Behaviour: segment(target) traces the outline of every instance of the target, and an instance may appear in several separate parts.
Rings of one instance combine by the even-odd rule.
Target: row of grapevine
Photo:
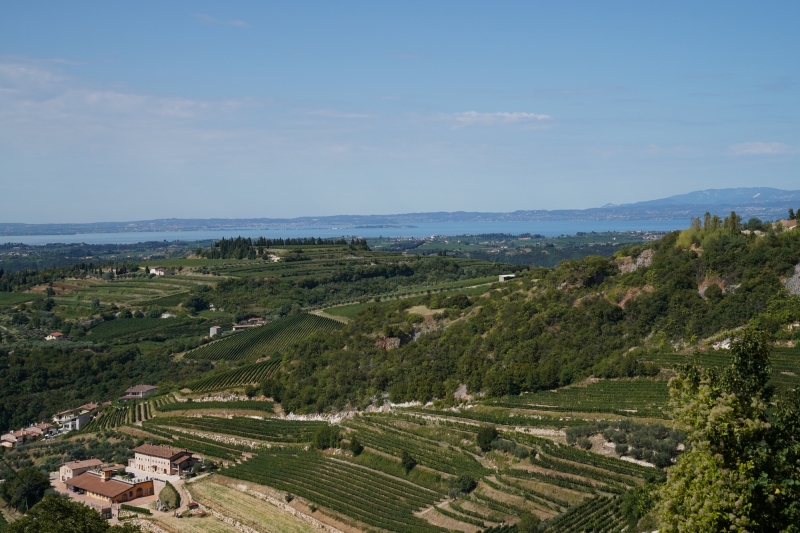
[[[351,423],[348,426],[357,429],[357,436],[362,444],[381,452],[401,457],[404,451],[409,453],[419,464],[447,473],[457,475],[471,473],[479,475],[484,471],[481,465],[471,456],[451,446],[445,446],[427,441],[420,437],[387,427],[382,428],[382,432],[368,428],[365,424]]]
[[[234,478],[266,485],[295,494],[313,503],[343,514],[369,526],[383,530],[404,533],[437,533],[445,531],[413,515],[415,511],[433,504],[439,496],[434,492],[404,481],[380,473],[328,458],[317,452],[287,449],[281,450],[273,449],[259,453],[252,459],[228,469],[226,475]]]
[[[584,425],[586,421],[576,418],[567,418],[542,415],[528,416],[512,413],[505,410],[480,410],[472,409],[460,411],[445,411],[432,409],[412,408],[403,409],[411,413],[417,413],[424,416],[433,416],[465,419],[492,424],[516,426],[541,427],[547,428]]]
[[[171,446],[187,449],[191,451],[208,457],[212,457],[225,460],[234,461],[240,458],[243,451],[253,451],[244,447],[228,444],[223,444],[213,440],[177,432],[152,424],[147,424],[143,426],[148,432],[164,440]]]
[[[556,391],[543,391],[512,396],[494,400],[486,400],[487,404],[501,407],[531,409],[543,411],[570,412],[612,413],[624,416],[633,416],[659,418],[669,418],[662,408],[668,403],[668,387],[666,381],[656,381],[644,378],[628,380],[602,380],[585,386],[561,388]]]
[[[619,512],[619,504],[616,499],[601,497],[595,497],[584,502],[580,505],[574,507],[565,513],[549,521],[545,531],[555,533],[569,533],[578,532],[607,533],[618,532],[624,530],[624,524]]]
[[[284,350],[288,347],[319,331],[332,331],[342,327],[342,323],[332,319],[310,314],[299,314],[287,317],[268,324],[226,337],[200,347],[187,353],[186,357],[196,359],[219,360],[232,360],[253,359],[270,355]]]
[[[274,405],[271,401],[255,401],[246,400],[242,401],[211,401],[199,402],[195,401],[179,402],[164,404],[157,408],[159,412],[167,412],[197,410],[217,410],[221,411],[236,410],[244,410],[259,411],[268,413],[272,413]]]
[[[150,406],[149,402],[132,402],[122,405],[109,407],[103,410],[80,431],[85,432],[97,431],[105,429],[110,429],[128,424],[132,424],[150,419],[153,415]]]
[[[191,383],[187,386],[194,392],[203,392],[259,383],[272,376],[278,369],[281,363],[281,359],[274,359],[242,366],[239,368],[207,377]]]
[[[587,464],[616,473],[644,479],[650,476],[654,476],[661,475],[660,470],[650,467],[640,465],[618,459],[614,457],[605,456],[589,452],[568,446],[553,444],[548,444],[540,447],[541,451],[552,457]]]
[[[183,428],[242,437],[250,439],[273,442],[292,443],[310,443],[316,430],[320,427],[325,426],[325,422],[292,421],[271,419],[262,420],[246,417],[221,418],[217,417],[187,418],[168,418],[160,417],[155,421],[158,425]]]

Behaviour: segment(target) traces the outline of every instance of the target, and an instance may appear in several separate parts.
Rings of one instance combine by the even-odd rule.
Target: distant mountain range
[[[468,222],[630,220],[687,220],[693,216],[700,216],[707,211],[722,215],[734,210],[745,219],[756,217],[766,220],[785,218],[789,207],[800,211],[800,191],[789,191],[765,187],[746,188],[709,189],[659,199],[626,204],[608,204],[602,207],[579,210],[523,210],[506,213],[472,212],[436,212],[387,215],[344,215],[317,217],[228,219],[163,219],[127,222],[107,222],[76,224],[38,224],[0,223],[0,236],[27,235],[70,235],[88,233],[116,233],[166,231],[184,231],[259,228],[273,226],[299,226],[388,227],[407,226],[419,223]]]

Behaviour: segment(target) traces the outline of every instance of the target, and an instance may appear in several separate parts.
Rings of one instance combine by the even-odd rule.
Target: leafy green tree
[[[0,494],[5,502],[11,507],[21,512],[24,512],[30,509],[43,498],[45,493],[50,487],[49,478],[36,468],[24,468],[14,473],[7,478],[4,483],[0,484]]]
[[[410,455],[408,451],[403,450],[401,456],[401,464],[408,474],[417,464],[416,460]]]
[[[134,533],[142,531],[139,527],[129,524],[110,526],[106,520],[98,513],[91,508],[58,496],[47,496],[35,506],[22,518],[9,524],[3,533]]]
[[[340,439],[339,431],[335,426],[329,425],[318,427],[313,436],[313,445],[317,448],[323,450],[329,448],[338,446]]]
[[[356,436],[352,436],[350,440],[348,448],[352,452],[354,456],[358,456],[362,452],[364,448],[359,441]]]
[[[767,385],[770,368],[771,335],[748,327],[731,345],[732,365],[722,372],[687,366],[670,383],[670,402],[675,419],[686,431],[692,449],[680,457],[676,465],[668,470],[667,481],[659,491],[656,512],[662,532],[710,532],[733,531],[800,532],[800,472],[797,468],[800,458],[800,396],[795,389],[770,407],[772,391]]]
[[[487,426],[483,426],[478,429],[477,436],[477,443],[479,447],[483,452],[487,452],[492,450],[492,442],[498,437],[498,433],[496,427]]]
[[[538,531],[541,520],[536,516],[532,514],[528,513],[523,515],[520,520],[517,524],[517,529],[518,533],[534,533]]]

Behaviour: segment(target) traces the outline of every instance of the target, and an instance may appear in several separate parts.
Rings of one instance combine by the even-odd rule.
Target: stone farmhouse
[[[98,468],[102,466],[102,462],[98,459],[90,459],[88,460],[77,460],[63,463],[59,469],[59,479],[64,482],[89,470]]]
[[[162,445],[145,444],[133,449],[134,458],[129,460],[129,466],[141,471],[170,475],[179,475],[186,471],[191,469],[198,461],[189,451]]]

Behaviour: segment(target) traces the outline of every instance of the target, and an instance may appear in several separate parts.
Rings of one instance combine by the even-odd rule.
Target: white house
[[[53,422],[60,425],[63,431],[67,431],[78,430],[85,426],[91,419],[97,408],[97,404],[89,403],[76,408],[71,409],[58,413],[53,416]]]
[[[128,388],[125,392],[125,394],[119,399],[124,401],[131,400],[140,399],[157,392],[157,387],[150,385],[146,385],[142,384],[132,387]]]
[[[44,338],[48,341],[61,341],[65,339],[64,335],[60,332],[53,332]]]
[[[210,337],[213,337],[222,333],[222,328],[219,326],[212,326],[210,329]]]
[[[161,276],[174,275],[175,273],[173,270],[167,269],[163,267],[154,267],[150,269],[150,273],[155,275],[157,276]]]
[[[499,282],[504,282],[510,279],[512,279],[516,277],[514,274],[502,274],[504,275],[499,275]]]

